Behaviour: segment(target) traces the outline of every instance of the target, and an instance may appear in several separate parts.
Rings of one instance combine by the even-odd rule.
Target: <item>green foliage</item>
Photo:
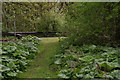
[[[120,23],[119,25],[120,19],[120,3],[110,3],[106,2],[102,3],[95,3],[97,2],[91,3],[81,2],[75,3],[69,3],[63,2],[65,3],[3,3],[3,14],[4,12],[3,19],[3,30],[8,31],[13,31],[14,29],[14,22],[16,23],[17,31],[34,31],[45,32],[54,31],[59,32],[57,31],[66,32],[65,34],[69,37],[62,43],[60,51],[55,57],[55,61],[52,63],[56,66],[58,66],[58,70],[60,70],[58,76],[62,78],[105,78],[116,79],[120,79],[116,74],[120,69],[120,65],[118,64],[118,60],[120,57],[119,55],[120,51],[118,48],[112,48],[115,47],[119,47],[120,45]],[[26,63],[30,61],[25,59],[30,59],[34,57],[35,54],[31,54],[31,53],[35,53],[37,52],[37,48],[35,47],[39,41],[34,40],[34,38],[31,38],[27,37],[22,40],[17,43],[12,43],[10,42],[6,44],[4,44],[3,49],[3,54],[6,54],[10,56],[4,56],[3,58],[7,63],[4,64],[5,67],[4,67],[6,71],[4,73],[5,78],[11,76],[9,75],[14,76],[17,74],[17,70],[21,71],[25,69],[27,64]],[[22,67],[17,66],[19,63]],[[17,63],[16,62],[15,64],[16,60],[18,60]],[[110,47],[105,47],[105,46],[109,46]]]
[[[95,3],[75,3],[67,7],[68,12],[67,13],[66,18],[66,22],[67,28],[65,28],[68,34],[69,37],[70,35],[70,43],[76,45],[88,44],[105,45],[109,44],[109,46],[119,46],[119,43],[118,45],[120,38],[119,36],[120,32],[120,25],[118,24],[120,17],[119,13],[120,9],[119,3],[97,3],[93,2]]]
[[[120,35],[120,23],[119,25],[120,18],[120,14],[119,16],[120,9],[119,2],[115,3],[107,3],[109,2],[100,3],[92,2],[94,3],[81,2],[75,3],[71,2],[69,3],[65,2],[61,3],[48,3],[50,2],[43,3],[39,2],[41,3],[32,2],[34,3],[29,2],[21,3],[18,2],[14,3],[10,3],[4,2],[3,5],[3,31],[14,31],[14,24],[15,22],[17,31],[30,31],[49,32],[66,32],[66,34],[70,39],[70,43],[76,45],[86,44],[90,44],[114,46],[119,46],[120,40],[119,33]]]
[[[17,37],[13,36],[4,36],[6,37],[2,37],[2,39],[17,39]]]
[[[38,50],[37,46],[39,45],[40,41],[37,37],[33,36],[34,37],[30,36],[25,36],[27,37],[23,37],[22,39],[15,42],[7,42],[3,43],[2,48],[2,56],[0,56],[1,58],[2,64],[0,66],[1,67],[1,71],[0,72],[2,73],[1,77],[4,78],[12,78],[16,76],[17,74],[22,72],[25,71],[26,67],[27,67],[29,62],[31,61],[38,52]]]
[[[92,45],[82,45],[84,46],[79,47],[81,46],[71,46],[64,50],[63,53],[55,55],[55,60],[53,65],[57,65],[58,67],[59,72],[58,75],[61,78],[99,78],[106,79],[104,78],[109,79],[120,79],[118,75],[114,75],[120,70],[120,64],[118,64],[118,58],[120,58],[118,55],[119,55],[120,51],[120,49],[118,48],[107,47]]]
[[[64,26],[64,14],[62,11],[61,13],[62,9],[62,7],[65,5],[61,5],[64,3],[51,3],[47,2],[45,3],[39,2],[41,3],[35,2],[14,2],[16,3],[9,2],[11,3],[4,2],[2,7],[3,9],[3,31],[14,31],[14,26],[16,27],[16,31],[20,32],[21,31],[30,31],[47,32],[57,32],[59,30],[60,32],[60,27]]]

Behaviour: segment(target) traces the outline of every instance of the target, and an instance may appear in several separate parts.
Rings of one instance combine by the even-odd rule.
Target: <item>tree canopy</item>
[[[47,32],[67,32],[66,35],[69,36],[70,36],[70,43],[76,45],[80,45],[86,43],[102,44],[104,43],[106,44],[107,42],[116,43],[120,40],[120,35],[119,37],[120,31],[120,23],[119,25],[120,17],[120,3],[118,2],[114,3],[116,2],[109,3],[107,2],[101,3],[103,2],[90,2],[92,3],[84,2],[80,2],[76,3],[70,2],[62,2],[58,3],[48,2],[13,2],[7,3],[9,2],[4,2],[3,5],[3,31],[14,31],[14,26],[16,26],[16,31],[23,31],[30,32],[28,31]]]

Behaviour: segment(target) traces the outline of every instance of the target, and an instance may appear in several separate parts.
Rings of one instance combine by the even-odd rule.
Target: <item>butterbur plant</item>
[[[2,43],[3,45],[1,49],[2,49],[2,55],[0,56],[1,58],[2,64],[0,66],[1,70],[0,71],[2,74],[0,76],[2,78],[14,78],[18,75],[17,74],[22,72],[26,70],[24,69],[26,69],[28,65],[31,60],[32,59],[33,59],[38,52],[39,50],[38,51],[38,46],[40,43],[40,39],[36,37],[32,36],[27,36],[25,37],[24,37],[20,40],[13,42],[10,41],[5,43]]]
[[[72,48],[69,48],[63,51],[65,52],[62,54],[57,54],[55,57],[54,65],[60,66],[61,68],[57,71],[59,71],[58,76],[61,78],[93,78],[110,79],[120,79],[120,77],[117,75],[120,73],[116,73],[120,71],[120,64],[118,64],[118,57],[120,56],[118,56],[120,49],[118,48],[107,47],[92,45],[84,45],[82,46],[72,46]],[[78,53],[79,51],[79,55]]]

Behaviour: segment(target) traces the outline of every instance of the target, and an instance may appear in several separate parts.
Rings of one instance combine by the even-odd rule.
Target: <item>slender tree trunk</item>
[[[14,15],[14,36],[16,36],[16,15]]]

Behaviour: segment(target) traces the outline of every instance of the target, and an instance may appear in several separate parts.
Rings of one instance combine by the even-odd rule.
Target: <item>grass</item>
[[[34,60],[33,58],[33,60],[30,64],[30,65],[27,69],[27,71],[18,75],[19,78],[57,78],[57,71],[53,70],[52,71],[49,67],[50,62],[51,64],[51,57],[54,56],[57,51],[58,49],[59,51],[59,45],[58,38],[45,38],[40,40],[42,40],[42,42],[39,48],[40,49],[39,53],[36,57]]]

